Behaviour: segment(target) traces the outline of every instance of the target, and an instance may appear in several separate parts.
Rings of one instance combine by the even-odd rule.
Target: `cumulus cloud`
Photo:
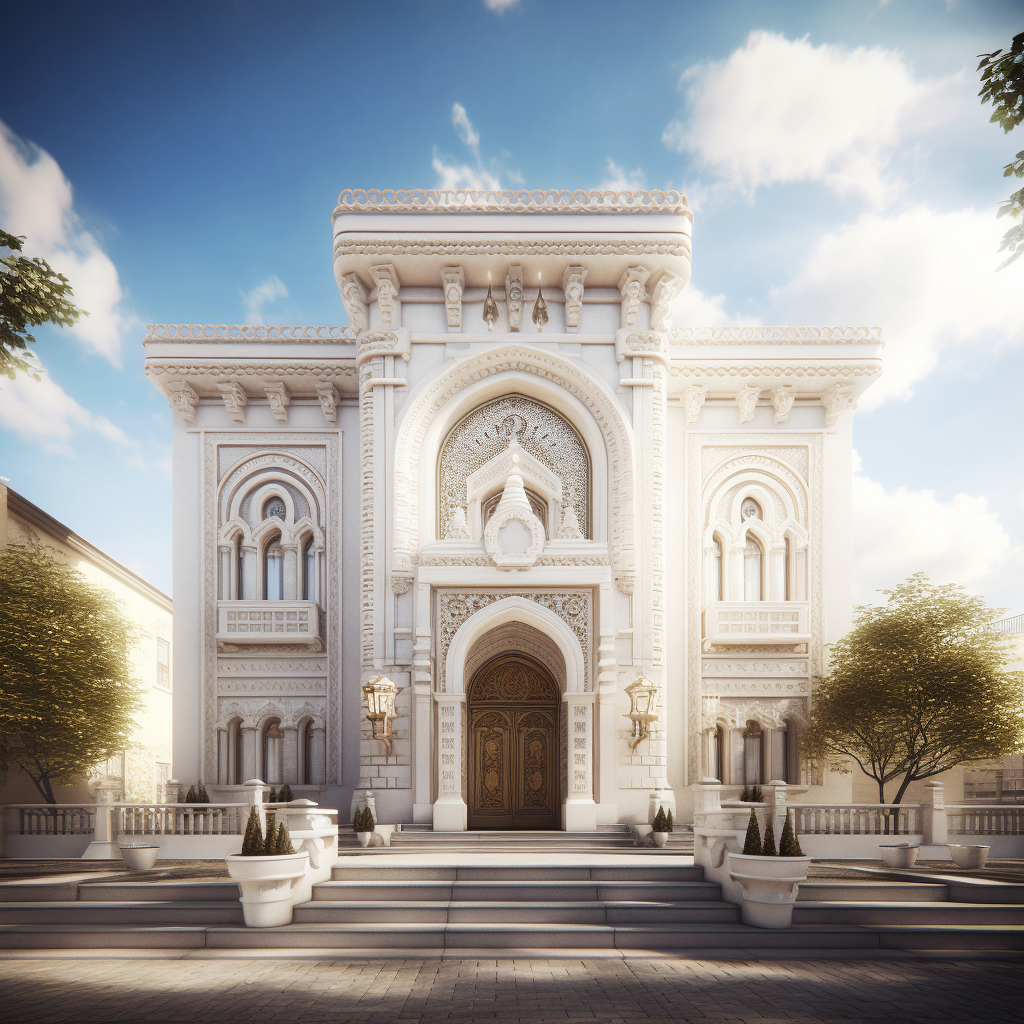
[[[891,492],[865,475],[856,454],[853,484],[853,551],[854,601],[871,604],[880,598],[876,591],[889,588],[916,572],[924,571],[937,583],[960,583],[970,587],[995,574],[1011,552],[1011,541],[985,497],[958,494],[943,502],[930,490],[915,491],[902,486]]]
[[[48,452],[67,455],[74,455],[70,443],[72,437],[82,432],[93,432],[126,449],[137,449],[137,444],[121,429],[104,417],[93,413],[81,405],[43,372],[39,381],[20,374],[13,380],[0,377],[0,426],[11,430],[24,440],[38,443]],[[43,369],[38,360],[34,360],[37,370]]]
[[[645,186],[645,177],[642,169],[638,167],[634,171],[628,172],[609,157],[605,170],[605,178],[598,184],[597,189],[611,191],[629,191],[642,190]]]
[[[1004,345],[1024,342],[1019,276],[995,273],[997,241],[1003,227],[986,211],[965,210],[940,212],[917,206],[893,217],[868,212],[853,223],[821,236],[791,280],[770,294],[771,320],[778,323],[882,325],[886,342],[883,378],[865,393],[862,406],[869,409],[892,397],[910,397],[913,383],[932,371],[942,351],[956,345]]]
[[[483,0],[484,5],[487,10],[497,14],[502,14],[507,10],[515,8],[519,6],[521,0]]]
[[[725,308],[726,297],[722,294],[712,296],[708,295],[689,283],[673,304],[673,326],[715,327],[745,324],[752,321],[729,314]]]
[[[280,299],[287,298],[289,293],[283,282],[275,275],[270,275],[263,281],[247,292],[241,292],[245,307],[245,325],[263,325],[267,323],[264,307]]]
[[[50,153],[20,139],[0,121],[0,223],[12,234],[26,236],[24,255],[44,258],[58,272],[68,278],[73,288],[75,304],[91,313],[71,329],[72,334],[89,350],[120,367],[122,344],[127,333],[136,326],[134,317],[125,306],[117,269],[93,235],[84,228],[73,207],[72,186]]]
[[[492,160],[489,170],[480,158],[480,135],[471,121],[464,106],[457,102],[453,104],[451,119],[463,144],[471,151],[473,163],[460,162],[440,155],[435,145],[431,164],[438,176],[437,188],[444,190],[476,189],[483,190],[501,190],[500,178]]]
[[[777,33],[756,31],[726,59],[697,65],[684,71],[679,85],[685,92],[686,115],[667,125],[662,140],[669,148],[688,153],[720,179],[750,197],[760,187],[786,182],[821,181],[838,193],[858,193],[875,205],[884,202],[894,187],[886,171],[902,126],[913,107],[937,88],[937,83],[916,79],[899,51],[825,44],[814,46],[805,38],[792,41]]]

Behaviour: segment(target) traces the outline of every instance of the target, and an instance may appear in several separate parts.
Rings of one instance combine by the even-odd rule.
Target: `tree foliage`
[[[832,647],[830,669],[815,691],[811,725],[801,742],[805,754],[812,758],[844,755],[853,759],[878,785],[879,803],[886,803],[885,786],[892,781],[898,786],[892,802],[899,803],[911,782],[928,778],[965,762],[996,757],[1019,750],[1024,740],[1024,673],[1005,671],[1010,655],[1006,636],[984,628],[1000,614],[956,585],[934,586],[925,574],[916,574],[886,594],[887,604],[857,608],[854,629]]]
[[[258,812],[254,805],[250,811],[243,840],[241,851],[241,856],[262,856],[264,851],[264,840]]]
[[[988,54],[982,54],[978,69],[981,73],[982,88],[979,93],[982,104],[991,103],[994,109],[989,122],[999,124],[1007,134],[1024,120],[1024,31],[1014,36],[1010,49],[1005,53],[1000,49]],[[1024,188],[1020,188],[1000,205],[997,217],[1008,216],[1015,220],[1021,219],[1021,223],[1013,225],[1004,235],[999,251],[1007,251],[1011,254],[997,269],[1002,269],[1024,254]],[[1004,167],[1003,177],[1024,177],[1024,150],[1017,153],[1013,161]]]
[[[760,831],[755,812],[751,809],[750,816],[745,836],[743,851],[743,855],[761,855],[762,851],[762,843]]]
[[[47,802],[54,803],[53,784],[71,784],[108,757],[129,747],[140,702],[131,677],[130,654],[135,639],[133,625],[121,612],[117,600],[107,591],[89,583],[79,571],[53,557],[45,548],[11,544],[0,555],[0,767],[21,766]]]
[[[30,362],[23,358],[29,344],[36,340],[27,329],[49,323],[59,326],[72,326],[87,312],[78,308],[70,301],[73,291],[68,279],[53,270],[44,259],[23,257],[23,236],[16,236],[0,229],[0,249],[10,250],[10,256],[0,257],[0,371],[13,380],[17,370],[27,372],[38,380],[39,376]]]

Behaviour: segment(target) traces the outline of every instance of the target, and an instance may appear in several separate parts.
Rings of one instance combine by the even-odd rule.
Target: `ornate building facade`
[[[690,279],[692,214],[681,193],[345,192],[334,212],[334,269],[350,327],[151,326],[146,337],[146,371],[174,408],[175,774],[226,790],[251,777],[314,789],[345,807],[372,789],[381,821],[433,822],[435,828],[594,828],[604,822],[647,820],[652,793],[688,812],[690,788],[707,774],[731,782],[830,783],[799,755],[824,646],[848,629],[850,610],[851,411],[880,370],[880,333],[866,328],[701,328],[673,325],[673,304]]]

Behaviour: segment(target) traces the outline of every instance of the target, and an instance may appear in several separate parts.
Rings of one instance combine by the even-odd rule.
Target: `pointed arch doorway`
[[[519,652],[499,655],[482,665],[474,674],[468,689],[468,828],[473,829],[543,830],[560,828],[559,734],[560,690],[547,668],[531,657]]]

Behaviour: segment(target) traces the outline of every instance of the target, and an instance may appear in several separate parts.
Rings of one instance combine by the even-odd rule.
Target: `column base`
[[[433,811],[432,822],[434,831],[450,832],[467,831],[468,815],[468,808],[464,801],[460,799],[447,802],[439,800],[433,804]]]
[[[562,815],[563,829],[568,832],[581,832],[596,831],[598,823],[598,805],[592,800],[579,800],[577,801],[568,801],[562,805]]]
[[[432,823],[434,814],[434,805],[430,803],[413,803],[413,822],[418,824],[421,823]]]

